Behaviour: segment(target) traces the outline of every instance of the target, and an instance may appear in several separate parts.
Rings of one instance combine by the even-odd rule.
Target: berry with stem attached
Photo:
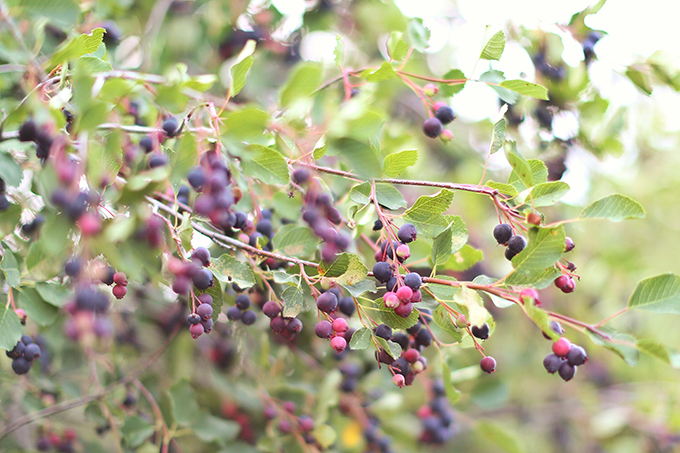
[[[440,120],[436,118],[429,118],[423,122],[423,131],[426,136],[432,138],[436,138],[441,134],[443,130],[443,126]]]
[[[566,356],[570,349],[571,344],[569,340],[563,337],[553,343],[552,348],[553,353],[559,357],[566,357]]]
[[[508,224],[503,223],[495,226],[493,231],[493,235],[496,241],[500,244],[507,244],[511,237],[513,236],[512,231],[512,227]]]
[[[483,371],[487,373],[492,373],[495,371],[496,367],[496,362],[494,358],[490,356],[488,356],[483,358],[480,362],[480,366]]]
[[[417,229],[413,224],[407,223],[400,228],[397,235],[400,241],[404,243],[409,243],[417,239]]]

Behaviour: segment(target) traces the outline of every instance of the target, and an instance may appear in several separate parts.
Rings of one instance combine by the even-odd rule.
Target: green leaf
[[[330,264],[322,261],[319,266],[319,273],[327,277],[335,277],[335,281],[340,284],[346,286],[352,286],[363,280],[367,277],[368,268],[364,265],[360,256],[355,254],[347,253],[343,253],[338,255],[335,261]]]
[[[128,446],[132,448],[136,448],[142,445],[148,438],[154,434],[154,427],[150,421],[138,415],[133,415],[126,418],[121,430]]]
[[[342,40],[342,38],[339,34],[336,38],[336,45],[334,49],[334,56],[335,56],[334,60],[337,66],[342,66],[344,54],[344,46]]]
[[[452,231],[450,226],[434,239],[431,254],[431,259],[434,266],[446,263],[451,256],[452,240]]]
[[[21,218],[22,209],[19,205],[12,203],[7,210],[3,211],[0,217],[0,237],[4,237],[14,231]]]
[[[456,404],[460,398],[461,395],[459,391],[453,386],[451,378],[451,371],[448,365],[444,360],[444,358],[442,355],[442,378],[446,395],[452,405]]]
[[[529,164],[517,151],[515,141],[507,140],[504,147],[506,157],[514,172],[522,182],[526,188],[533,187],[533,182],[531,168]]]
[[[483,259],[483,251],[474,248],[468,244],[465,244],[461,249],[450,256],[448,260],[444,263],[443,268],[444,269],[460,272],[467,270]]]
[[[498,308],[506,308],[515,305],[515,303],[505,299],[493,294],[478,290],[479,293],[482,293],[489,297],[493,304]],[[473,279],[473,283],[478,284],[484,285],[488,285],[496,282],[499,279],[492,278],[482,274],[481,274]]]
[[[480,326],[490,318],[490,315],[484,306],[483,301],[477,292],[468,288],[463,285],[460,291],[455,294],[454,295],[453,299],[459,306],[467,308],[466,318],[473,326]]]
[[[408,54],[409,46],[402,38],[402,33],[398,32],[392,32],[387,42],[387,47],[388,53],[391,59],[398,61],[403,61],[407,54]]]
[[[378,306],[382,320],[385,324],[394,329],[400,329],[405,330],[413,326],[418,322],[419,312],[417,308],[414,308],[410,315],[405,318],[396,314],[393,309],[385,306],[382,297],[375,302],[379,305]]]
[[[293,224],[288,224],[281,227],[272,240],[273,244],[274,250],[286,255],[298,257],[304,257],[310,255],[315,252],[320,241],[310,228],[306,227],[297,226]]]
[[[524,95],[539,99],[545,100],[549,100],[547,88],[537,84],[518,79],[513,80],[508,80],[500,83],[500,86],[504,88],[518,93]]]
[[[267,184],[287,184],[289,180],[288,166],[284,157],[274,149],[259,145],[252,144],[248,148],[256,155],[252,160],[244,158],[241,162],[244,172],[249,176],[259,179]]]
[[[198,416],[192,427],[193,431],[197,438],[204,442],[209,442],[220,441],[226,442],[233,441],[237,437],[241,430],[241,426],[237,422],[216,417],[206,412],[201,412]]]
[[[19,306],[23,309],[31,320],[42,326],[48,326],[53,324],[57,318],[59,310],[53,305],[47,303],[43,300],[38,292],[33,288],[27,287],[16,293],[19,302]]]
[[[7,186],[16,187],[21,183],[23,174],[21,166],[6,152],[0,152],[0,178],[4,180]]]
[[[407,35],[410,42],[413,47],[420,52],[424,52],[429,46],[430,33],[429,29],[424,26],[422,19],[415,18],[410,20],[407,26]]]
[[[325,450],[329,448],[336,441],[337,435],[336,431],[330,426],[326,424],[322,424],[317,426],[313,429],[312,434],[322,447]]]
[[[280,103],[282,107],[287,107],[294,101],[298,99],[308,97],[314,93],[317,88],[322,84],[322,69],[320,65],[307,63],[299,66],[295,69],[281,92]]]
[[[418,154],[417,150],[407,150],[396,153],[390,154],[385,158],[383,168],[383,174],[388,177],[396,177],[403,173],[407,168],[416,164],[418,158]]]
[[[669,273],[648,278],[638,282],[627,304],[628,308],[639,308],[658,313],[667,313],[680,314],[680,275]]]
[[[224,283],[230,283],[234,282],[240,287],[244,289],[249,288],[255,285],[255,276],[250,266],[241,262],[227,252],[216,259],[211,261],[210,269],[218,280]]]
[[[502,194],[512,197],[516,196],[518,193],[517,189],[513,185],[509,184],[501,183],[493,181],[487,181],[485,185],[491,188],[496,189]]]
[[[526,450],[521,445],[517,436],[510,430],[500,426],[499,424],[483,421],[477,423],[476,428],[478,435],[495,444],[507,453],[521,453]]]
[[[552,285],[555,279],[562,274],[561,271],[553,266],[551,266],[539,271],[529,272],[528,274],[524,274],[515,272],[512,273],[505,279],[504,284],[512,286],[530,286],[536,289],[542,289]]]
[[[504,50],[506,42],[506,38],[503,31],[497,31],[491,38],[487,43],[483,49],[480,56],[481,59],[490,60],[500,60]]]
[[[438,298],[442,300],[451,300],[455,293],[457,293],[461,288],[449,285],[434,283],[428,283],[427,286],[434,294]],[[448,281],[455,282],[458,280],[454,277],[446,275],[436,275],[435,278]]]
[[[171,169],[170,178],[173,189],[177,192],[183,180],[191,169],[195,166],[198,161],[198,148],[195,135],[188,131],[183,133],[177,144],[177,150],[173,155],[170,163]]]
[[[216,323],[218,318],[221,312],[222,314],[223,300],[223,293],[222,288],[220,284],[216,284],[204,290],[194,289],[196,296],[203,294],[208,294],[212,297],[213,301],[212,305],[213,311],[211,318]]]
[[[383,62],[378,70],[372,71],[366,71],[364,76],[364,72],[362,74],[368,82],[378,82],[386,80],[397,79],[398,76],[394,68],[390,62]]]
[[[224,121],[224,127],[222,130],[226,131],[225,136],[230,139],[252,142],[264,139],[265,128],[271,119],[270,115],[263,111],[253,108],[247,108],[242,110],[231,112]]]
[[[532,276],[542,273],[548,267],[553,265],[561,256],[564,251],[565,235],[563,224],[552,228],[534,227],[529,230],[527,247],[518,254],[512,260],[512,264],[515,268],[514,273],[518,273],[527,276]]]
[[[233,65],[230,72],[232,77],[231,86],[231,95],[234,96],[238,95],[245,85],[247,75],[254,62],[254,58],[253,54],[256,47],[256,40],[248,40],[238,56],[237,63]]]
[[[433,319],[435,323],[452,337],[456,342],[460,342],[463,338],[466,332],[459,328],[455,324],[455,319],[452,319],[452,315],[442,306],[443,302],[437,306],[433,312]]]
[[[283,316],[287,318],[292,318],[297,316],[301,312],[304,307],[304,294],[299,286],[288,286],[283,292],[281,296],[284,303],[283,308]]]
[[[392,184],[376,183],[376,197],[379,204],[391,210],[394,210],[406,207],[406,202],[400,192]],[[371,202],[370,196],[371,190],[371,186],[370,182],[366,182],[353,187],[349,194],[351,200],[360,205],[364,205]]]
[[[109,184],[114,181],[123,164],[122,145],[124,135],[122,131],[116,130],[109,133],[105,144],[93,143],[88,147],[87,170],[88,179],[98,185],[104,183]]]
[[[73,0],[21,0],[19,3],[26,14],[44,17],[56,25],[63,27],[71,26],[78,18],[80,11],[77,3]]]
[[[532,182],[534,185],[544,183],[547,181],[548,172],[545,164],[540,159],[529,159],[526,161],[529,166]],[[518,174],[518,173],[513,170],[509,176],[508,180],[508,184],[511,184],[518,191],[522,191],[530,187],[525,185]]]
[[[376,148],[365,142],[349,138],[335,139],[328,145],[333,153],[339,154],[348,165],[358,175],[367,179],[378,177],[382,172],[382,165]]]
[[[665,346],[654,339],[641,339],[636,342],[636,346],[640,351],[658,358],[663,361],[669,364],[676,369],[680,369],[680,352]]]
[[[525,303],[524,307],[527,315],[541,331],[552,339],[555,340],[559,339],[559,335],[550,328],[550,319],[546,311],[536,306],[534,299],[523,298]]]
[[[529,199],[531,200],[531,206],[536,207],[549,206],[555,203],[567,193],[570,189],[569,185],[561,181],[553,181],[535,185],[531,190]]]
[[[449,207],[453,199],[454,193],[446,188],[434,195],[430,196],[422,196],[417,199],[413,206],[406,211],[403,217],[405,221],[412,223],[416,226],[420,235],[430,238],[434,238],[446,229],[451,223],[450,219],[442,215]]]
[[[652,94],[653,90],[652,86],[650,82],[649,75],[641,71],[636,69],[631,66],[628,66],[625,73],[628,78],[641,90],[648,95]]]
[[[390,340],[386,340],[380,337],[374,337],[387,353],[392,357],[396,359],[400,357],[402,352],[401,346],[397,343]]]
[[[7,283],[10,287],[18,287],[21,281],[20,272],[18,268],[18,263],[14,255],[9,248],[6,243],[2,243],[4,249],[2,258],[2,262],[0,267],[4,272]]]
[[[451,84],[445,83],[439,83],[439,95],[443,97],[449,97],[453,96],[464,89],[465,85],[464,81],[460,83]],[[458,69],[452,69],[445,74],[442,78],[444,80],[464,80],[467,78],[462,71]]]
[[[609,339],[604,338],[586,329],[585,332],[595,344],[606,348],[613,352],[623,359],[628,365],[636,365],[639,360],[639,352],[636,347],[636,339],[629,335],[621,334],[610,328],[605,326],[598,327],[598,330],[607,335]]]
[[[190,426],[196,421],[199,413],[199,407],[196,399],[196,395],[189,382],[183,379],[177,382],[170,388],[169,393],[172,403],[174,420],[181,425]]]
[[[83,65],[89,73],[95,73],[111,71],[112,67],[110,63],[99,58],[92,56],[83,56],[78,59],[79,61],[78,63]]]
[[[349,345],[352,350],[362,350],[368,348],[371,342],[372,334],[371,330],[365,327],[362,327],[353,333]]]
[[[318,141],[313,151],[313,156],[314,160],[318,160],[319,159],[325,155],[328,149],[328,145],[326,142],[325,136],[322,136]]]
[[[191,250],[192,246],[193,228],[190,215],[187,211],[182,214],[182,220],[180,225],[178,229],[178,234],[180,238],[183,247],[187,250]]]
[[[35,288],[44,301],[56,307],[61,307],[71,300],[73,295],[72,291],[67,287],[58,283],[50,283],[40,282],[35,284]]]
[[[644,208],[636,201],[629,197],[619,194],[614,194],[593,202],[584,208],[579,218],[604,219],[616,222],[626,219],[644,218],[645,214]]]
[[[372,279],[365,279],[355,284],[347,286],[348,285],[343,285],[343,288],[353,297],[359,297],[367,292],[375,293],[377,290],[375,283]]]
[[[504,145],[506,138],[505,132],[506,130],[506,122],[504,118],[502,118],[494,124],[491,144],[490,147],[490,154],[493,154],[500,150]]]
[[[53,55],[47,65],[50,69],[57,65],[61,64],[65,61],[72,61],[86,54],[95,52],[103,42],[103,36],[105,32],[104,28],[98,27],[88,34],[82,34],[62,44]]]
[[[22,327],[19,319],[12,308],[6,303],[6,296],[2,295],[5,300],[0,301],[0,348],[10,350],[14,348],[20,339],[22,334]]]
[[[493,89],[503,101],[509,104],[515,104],[519,99],[519,94],[498,85],[506,80],[502,71],[491,70],[482,74],[478,79],[482,82],[487,83],[489,87]]]

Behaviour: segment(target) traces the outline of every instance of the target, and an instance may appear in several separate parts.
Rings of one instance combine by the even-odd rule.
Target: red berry
[[[404,318],[410,317],[409,316],[413,310],[413,304],[410,302],[406,302],[408,303],[402,304],[395,308],[395,314]]]
[[[128,285],[128,281],[125,273],[121,272],[116,272],[113,277],[113,279],[114,283],[118,285],[126,286]]]
[[[400,301],[405,302],[410,301],[411,298],[413,294],[413,290],[410,287],[406,286],[401,286],[396,292],[396,296]]]
[[[483,358],[480,362],[480,366],[483,371],[487,373],[493,373],[495,370],[496,366],[496,362],[494,358],[490,356],[488,356]]]
[[[330,343],[332,348],[338,353],[344,351],[347,345],[347,344],[346,340],[342,337],[341,336],[337,336],[332,339]]]
[[[403,356],[408,362],[412,364],[416,362],[420,356],[418,350],[414,349],[409,349],[405,351],[404,350]]]
[[[121,299],[126,295],[127,291],[126,287],[122,285],[115,285],[112,290],[113,295],[118,299]]]
[[[332,323],[332,327],[335,332],[339,333],[343,333],[349,330],[349,328],[347,322],[344,318],[336,318]]]
[[[566,357],[570,349],[571,345],[570,341],[563,337],[553,343],[552,348],[553,353],[559,357]]]
[[[569,276],[565,275],[560,275],[562,276],[557,277],[554,282],[556,287],[560,289],[564,293],[570,293],[574,291],[575,287],[575,283],[573,279]]]

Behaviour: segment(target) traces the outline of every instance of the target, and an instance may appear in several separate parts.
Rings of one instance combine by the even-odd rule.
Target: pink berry
[[[443,142],[447,143],[453,140],[454,136],[452,131],[448,129],[444,129],[440,134],[440,138]]]
[[[562,276],[557,277],[554,282],[555,286],[559,288],[563,293],[570,293],[574,291],[575,287],[575,283],[573,279],[569,276],[565,275],[560,275]]]
[[[113,277],[113,279],[114,283],[118,285],[126,286],[128,285],[128,281],[125,273],[121,272],[116,272]]]
[[[404,350],[403,356],[408,362],[412,364],[416,362],[420,356],[420,355],[417,349],[409,349],[405,351]]]
[[[118,284],[113,287],[112,292],[114,296],[118,299],[121,299],[126,295],[127,291],[126,287]]]
[[[404,260],[408,259],[411,255],[409,246],[405,244],[400,244],[402,245],[398,246],[396,252],[398,257]]]
[[[393,382],[397,387],[402,388],[405,384],[405,378],[403,375],[399,374],[395,374],[393,377]]]
[[[553,353],[559,357],[565,357],[568,353],[570,349],[571,344],[569,340],[563,337],[553,343],[552,348]]]
[[[520,292],[520,300],[524,305],[524,297],[529,298],[535,301],[535,304],[540,306],[541,305],[538,292],[533,288],[526,288]]]
[[[83,236],[93,236],[97,234],[101,231],[101,219],[98,214],[93,212],[89,212],[80,217],[80,218],[77,222]]]
[[[496,366],[496,362],[494,358],[490,356],[488,356],[483,358],[480,362],[480,366],[483,371],[487,373],[493,373],[495,370]]]
[[[342,337],[340,336],[336,336],[331,340],[330,344],[333,349],[338,353],[344,351],[347,345],[347,344],[346,340]]]
[[[400,305],[400,303],[399,299],[395,293],[390,291],[390,292],[385,293],[384,297],[383,298],[384,304],[386,307],[394,309]]]
[[[343,333],[350,329],[349,328],[347,322],[344,318],[336,318],[332,323],[333,330],[338,333]]]
[[[199,323],[200,324],[195,324],[190,326],[189,328],[192,338],[196,339],[197,338],[202,334],[204,333],[204,329],[203,325]]]
[[[19,319],[22,324],[23,324],[26,322],[27,316],[26,312],[23,309],[19,308],[15,310],[15,313]]]
[[[408,303],[402,304],[395,308],[395,314],[404,318],[406,318],[412,313],[413,309],[413,304],[410,302],[406,302]]]
[[[413,291],[410,287],[406,286],[403,286],[398,289],[396,293],[396,297],[401,301],[405,301],[406,302],[410,301],[410,300],[413,295]]]

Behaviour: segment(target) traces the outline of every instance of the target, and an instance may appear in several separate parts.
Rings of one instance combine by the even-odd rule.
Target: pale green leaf
[[[504,147],[506,157],[514,172],[522,182],[526,188],[533,187],[533,182],[531,168],[528,163],[517,151],[515,141],[507,140]]]
[[[535,207],[549,206],[555,203],[567,193],[570,189],[569,185],[561,181],[550,181],[552,182],[541,183],[534,186],[531,190],[529,199],[532,206]]]
[[[614,194],[593,202],[584,208],[579,218],[590,219],[604,219],[616,222],[626,219],[631,219],[644,218],[645,214],[644,208],[636,201],[629,197],[619,194]]]
[[[390,154],[384,159],[383,174],[388,177],[394,177],[398,176],[406,170],[407,168],[416,164],[418,158],[418,154],[417,150],[407,150],[396,153]]]
[[[500,86],[504,88],[518,93],[524,95],[539,99],[545,100],[549,100],[547,88],[537,84],[518,79],[513,80],[508,80],[500,83]]]
[[[195,393],[188,381],[184,380],[180,380],[173,385],[169,391],[170,398],[172,402],[173,412],[174,419],[181,425],[189,426],[193,424],[197,418],[199,413],[199,408]]]
[[[639,308],[658,313],[667,313],[680,314],[680,275],[669,273],[648,278],[638,282],[627,304],[628,308]]]
[[[413,224],[417,227],[419,234],[425,237],[434,238],[447,228],[451,220],[442,215],[449,207],[452,201],[454,193],[446,188],[434,195],[430,196],[422,196],[417,199],[413,206],[404,213],[404,220]]]
[[[210,269],[217,279],[224,283],[230,283],[234,282],[243,289],[252,287],[255,283],[255,276],[250,266],[238,260],[227,252],[216,259],[211,260],[211,264]]]
[[[243,159],[241,162],[244,172],[249,176],[259,179],[267,184],[285,184],[289,182],[289,170],[285,159],[277,150],[259,145],[251,144],[248,149],[255,155],[250,159]]]
[[[18,268],[18,263],[14,255],[8,247],[6,243],[3,242],[3,246],[4,250],[0,267],[3,271],[8,285],[14,288],[20,285],[21,280],[20,276],[20,272]]]
[[[387,42],[388,53],[391,59],[398,61],[403,61],[407,54],[408,54],[409,46],[402,38],[402,33],[398,32],[392,32]]]
[[[289,224],[281,227],[272,240],[274,250],[289,256],[302,257],[310,255],[315,252],[320,241],[310,228],[306,227],[297,226],[293,224]]]
[[[3,297],[4,300],[0,299],[0,348],[10,350],[14,348],[21,337],[22,333],[22,327],[19,319],[12,308],[7,306],[5,294]]]
[[[238,95],[245,85],[247,75],[254,62],[254,58],[253,54],[255,50],[256,46],[255,40],[248,40],[238,56],[237,61],[231,69],[231,75],[232,79],[231,86],[231,92],[232,96]]]
[[[490,147],[490,154],[494,154],[502,148],[505,142],[506,138],[505,132],[506,128],[506,121],[503,117],[499,121],[494,124],[491,144]]]
[[[283,292],[281,296],[284,303],[282,315],[287,318],[292,318],[297,316],[301,312],[304,307],[304,294],[299,286],[288,286]]]
[[[420,52],[424,52],[429,47],[430,31],[427,27],[424,26],[422,19],[415,18],[410,20],[407,26],[407,33],[408,39],[413,47]]]
[[[476,429],[478,435],[486,440],[491,442],[498,446],[502,450],[508,453],[522,453],[526,450],[522,446],[517,435],[512,430],[504,428],[498,424],[486,421],[477,422]]]
[[[321,85],[322,79],[322,70],[321,66],[317,64],[306,63],[296,67],[281,92],[280,102],[282,107],[287,107],[291,103],[298,99],[308,97],[314,93],[317,88]]]
[[[491,38],[487,43],[483,49],[480,56],[481,59],[492,60],[500,60],[504,50],[506,42],[506,38],[503,31],[497,31]]]
[[[531,276],[542,273],[548,267],[553,265],[561,256],[564,251],[565,235],[563,224],[556,227],[550,228],[533,227],[529,230],[527,247],[518,254],[512,260],[512,264],[515,268],[514,272],[526,276]]]
[[[82,34],[62,44],[52,56],[48,65],[50,69],[57,65],[67,61],[72,61],[86,54],[95,52],[103,42],[103,36],[105,32],[104,28],[98,27],[93,30],[88,34]]]
[[[12,156],[5,152],[0,152],[0,178],[4,180],[7,186],[16,187],[21,183],[23,174],[21,166],[12,158]]]
[[[319,273],[324,276],[329,277],[333,277],[337,283],[346,286],[351,286],[356,284],[367,277],[368,268],[364,265],[360,256],[352,253],[343,253],[338,255],[333,263],[320,262]]]
[[[353,333],[349,345],[352,350],[362,350],[367,348],[370,344],[372,335],[371,330],[365,327],[362,327]]]
[[[451,381],[451,371],[447,363],[443,359],[442,355],[442,378],[446,395],[452,405],[455,405],[459,399],[461,394],[453,385]]]
[[[636,346],[640,351],[658,358],[663,361],[669,364],[676,369],[680,369],[680,352],[664,345],[654,339],[641,339],[636,342]]]
[[[394,210],[406,207],[406,202],[397,188],[390,184],[380,183],[376,183],[376,196],[379,204],[391,210]],[[368,181],[352,188],[349,195],[351,200],[360,205],[364,205],[370,202],[371,185]]]

